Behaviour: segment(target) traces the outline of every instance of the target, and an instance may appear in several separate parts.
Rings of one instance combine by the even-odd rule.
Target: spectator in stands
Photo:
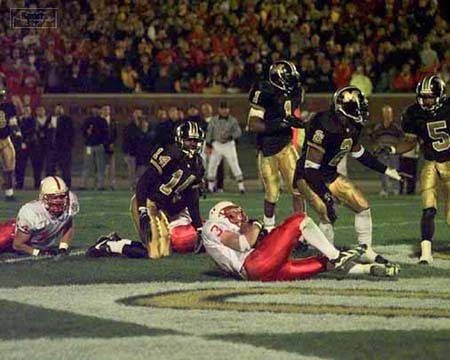
[[[176,125],[180,120],[180,113],[179,109],[175,106],[170,106],[167,113],[169,116],[158,123],[155,130],[156,136],[156,143],[164,146],[169,143],[173,143],[174,136],[173,132]]]
[[[434,73],[437,68],[439,65],[439,58],[437,53],[433,48],[432,50],[430,42],[426,41],[423,45],[423,49],[420,52],[420,57],[421,61],[422,71]]]
[[[350,85],[356,86],[358,88],[368,97],[372,94],[373,86],[371,79],[366,75],[365,76],[364,67],[360,65],[356,67],[356,69],[354,73],[353,73],[350,81]]]
[[[349,85],[353,70],[353,67],[351,63],[349,58],[345,56],[346,57],[343,57],[341,61],[337,61],[333,72],[333,78],[334,84],[336,88],[340,88]]]
[[[413,75],[411,69],[411,65],[408,63],[406,63],[402,65],[402,69],[400,73],[396,75],[394,79],[393,78],[392,88],[393,90],[401,92],[409,92],[415,89],[416,81]]]
[[[394,122],[392,106],[386,105],[382,109],[382,121],[375,125],[370,135],[371,138],[377,147],[384,146],[393,146],[399,141],[403,134],[401,127],[398,123]],[[381,187],[380,196],[388,196],[389,194],[398,195],[398,182],[388,178],[385,174],[381,174]],[[398,155],[394,154],[390,155],[383,155],[378,158],[384,164],[390,168],[398,169],[399,164]]]
[[[57,174],[58,169],[61,173],[61,177],[70,189],[71,186],[72,151],[74,144],[75,136],[73,119],[69,116],[65,115],[64,109],[61,104],[57,104],[54,110],[54,114],[50,117],[49,140],[49,150],[47,168],[47,176],[52,176]]]
[[[36,168],[36,159],[41,156],[35,149],[37,139],[36,132],[36,121],[32,114],[31,106],[25,106],[19,124],[22,135],[22,141],[20,149],[16,153],[16,167],[15,171],[16,189],[24,189],[24,182],[26,167],[29,157],[31,161],[35,182],[35,188],[39,187],[39,181],[37,182],[36,177],[37,173]]]
[[[140,131],[137,145],[136,150],[136,168],[137,180],[143,175],[147,168],[150,160],[150,157],[155,145],[155,129],[147,119],[143,119],[140,123]]]
[[[143,120],[143,113],[141,108],[135,107],[132,115],[132,119],[128,125],[124,129],[122,135],[122,150],[124,154],[124,159],[127,166],[127,170],[128,182],[130,189],[134,189],[138,178],[136,173],[137,167],[136,161],[137,151],[138,144],[140,140],[141,123]]]
[[[81,128],[85,144],[85,149],[82,176],[82,182],[81,189],[88,189],[88,177],[92,168],[93,168],[96,176],[95,187],[98,190],[105,190],[104,184],[105,166],[105,150],[104,146],[108,140],[108,125],[105,119],[99,115],[99,107],[95,105],[91,107],[91,115],[83,121],[82,130]]]
[[[108,126],[108,134],[106,142],[104,145],[105,151],[105,177],[107,181],[107,185],[110,190],[114,190],[116,186],[116,142],[118,134],[118,121],[111,118],[111,105],[105,105],[101,107],[101,112],[100,114],[103,119],[105,119]]]
[[[39,187],[44,169],[49,160],[50,143],[51,135],[51,119],[46,113],[46,109],[42,106],[36,107],[36,134],[37,138],[36,145],[34,149],[40,156],[36,158],[35,177],[35,189],[38,189]]]

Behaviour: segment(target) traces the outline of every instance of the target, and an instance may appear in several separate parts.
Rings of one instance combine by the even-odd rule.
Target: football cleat
[[[376,263],[371,265],[370,272],[371,275],[377,277],[394,277],[398,275],[400,270],[399,266],[395,264],[380,264]]]
[[[366,249],[366,245],[361,245],[352,249],[341,251],[340,252],[339,256],[335,259],[330,260],[330,261],[334,266],[337,271],[345,270],[345,265],[351,261],[358,259],[363,254]]]
[[[100,236],[97,240],[95,245],[89,247],[86,253],[86,256],[91,257],[102,257],[112,255],[111,250],[108,244],[109,241],[112,241],[110,237],[106,236]],[[109,234],[110,235],[114,233]]]
[[[105,236],[111,241],[118,241],[122,239],[122,237],[118,234],[116,233],[118,232],[112,232]]]
[[[375,252],[374,251],[372,247],[366,245],[362,245],[366,248],[364,252],[361,256],[359,260],[360,263],[367,264],[375,263],[387,265],[387,264],[391,264],[391,262],[385,258]]]

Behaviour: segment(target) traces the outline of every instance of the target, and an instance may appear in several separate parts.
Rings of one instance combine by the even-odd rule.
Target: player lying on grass
[[[41,182],[40,187],[39,199],[29,202],[20,208],[17,219],[11,219],[0,225],[0,252],[11,250],[17,252],[35,256],[42,255],[58,255],[67,254],[74,235],[73,217],[79,212],[79,204],[76,195],[69,191],[66,185],[62,179],[56,176],[45,177]]]
[[[234,203],[227,201],[221,201],[210,210],[209,219],[204,225],[202,235],[204,247],[220,269],[231,275],[248,280],[265,281],[287,281],[304,279],[325,271],[330,268],[349,274],[368,274],[376,276],[394,276],[398,274],[399,269],[397,265],[375,263],[367,264],[356,263],[368,248],[364,245],[345,251],[339,251],[326,238],[315,223],[305,213],[297,213],[287,218],[283,223],[267,234],[260,222],[249,220],[243,209]],[[299,259],[290,259],[291,251],[297,246],[299,241],[305,242],[320,251],[323,255]]]

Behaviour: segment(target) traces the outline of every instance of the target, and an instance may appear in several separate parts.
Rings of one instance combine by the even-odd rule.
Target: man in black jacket
[[[143,115],[142,111],[139,107],[135,107],[133,111],[133,117],[131,122],[123,129],[122,138],[122,150],[124,153],[124,159],[127,165],[127,170],[129,185],[130,189],[134,190],[136,183],[136,173],[137,163],[136,165],[137,148],[141,134],[141,123],[143,120]]]
[[[99,108],[96,106],[92,106],[91,111],[91,116],[87,117],[82,126],[82,132],[85,143],[85,151],[82,176],[82,188],[86,188],[88,179],[89,171],[92,166],[94,166],[96,175],[96,188],[99,190],[104,190],[105,160],[105,155],[104,146],[107,142],[108,138],[108,125],[105,119],[99,116]]]
[[[105,158],[106,162],[105,171],[105,176],[108,183],[108,188],[114,191],[116,180],[115,182],[116,172],[115,143],[117,139],[118,133],[118,123],[116,119],[111,118],[111,109],[110,105],[104,105],[101,109],[101,116],[106,120],[108,127],[108,134],[107,141],[105,144]]]
[[[51,176],[56,175],[57,167],[61,172],[61,176],[69,188],[71,187],[71,170],[72,150],[74,143],[74,126],[72,118],[64,114],[64,110],[63,105],[59,104],[55,106],[54,114],[50,119],[49,142],[49,160],[47,164],[47,176]]]

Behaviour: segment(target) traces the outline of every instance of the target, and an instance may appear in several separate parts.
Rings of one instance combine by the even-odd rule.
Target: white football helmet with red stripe
[[[212,208],[209,213],[209,220],[216,220],[225,219],[229,221],[230,223],[240,228],[241,224],[248,221],[248,217],[244,210],[239,206],[229,201],[221,201]]]
[[[40,188],[39,200],[43,202],[45,207],[49,213],[55,216],[60,216],[64,211],[68,209],[69,203],[69,192],[67,186],[63,180],[59,177],[55,176],[50,176],[45,178],[41,181]]]

